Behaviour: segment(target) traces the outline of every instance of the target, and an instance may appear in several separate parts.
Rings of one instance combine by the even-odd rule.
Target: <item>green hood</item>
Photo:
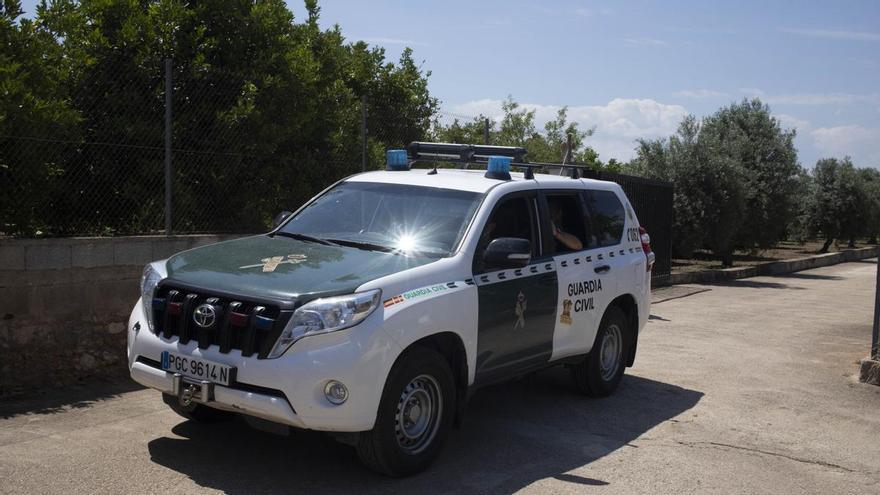
[[[353,292],[357,287],[371,280],[430,262],[433,259],[422,257],[409,257],[399,254],[363,250],[350,247],[325,245],[288,238],[259,235],[210,245],[183,252],[169,258],[167,265],[169,279],[206,290],[276,300],[311,299],[315,297]]]

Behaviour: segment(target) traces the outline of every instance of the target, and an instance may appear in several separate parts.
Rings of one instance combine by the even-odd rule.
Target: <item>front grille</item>
[[[172,285],[159,285],[152,302],[155,332],[166,339],[176,339],[184,345],[197,340],[200,350],[216,345],[221,353],[228,353],[233,349],[241,351],[242,356],[250,357],[256,354],[259,359],[266,358],[280,335],[292,312],[280,308],[276,305],[251,299],[223,296]]]

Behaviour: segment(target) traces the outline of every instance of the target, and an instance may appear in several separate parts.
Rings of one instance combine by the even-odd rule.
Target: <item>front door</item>
[[[475,381],[480,384],[504,379],[548,362],[553,351],[553,337],[557,295],[556,268],[552,258],[544,254],[541,244],[537,195],[533,193],[513,193],[499,201],[484,228],[474,261],[474,279],[478,289],[478,335],[476,373]],[[482,258],[486,246],[492,240],[501,237],[525,238],[532,243],[532,259],[530,265],[523,268],[505,269],[484,265]]]

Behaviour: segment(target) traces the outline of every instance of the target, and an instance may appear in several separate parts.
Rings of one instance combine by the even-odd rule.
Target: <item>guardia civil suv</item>
[[[329,187],[292,214],[282,215],[271,232],[193,249],[147,265],[128,327],[128,362],[133,380],[162,392],[165,402],[186,418],[208,421],[230,411],[297,428],[326,431],[355,446],[361,460],[374,470],[397,477],[426,468],[438,454],[451,426],[460,420],[468,398],[477,388],[558,364],[568,366],[578,387],[588,395],[611,395],[635,357],[639,333],[648,319],[653,256],[648,238],[621,188],[615,183],[580,178],[578,167],[523,163],[525,150],[515,148],[416,142],[404,150],[389,150],[387,170],[353,175]]]

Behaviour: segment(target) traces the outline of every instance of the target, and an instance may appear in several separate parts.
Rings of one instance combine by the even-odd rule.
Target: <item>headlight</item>
[[[284,353],[294,342],[304,337],[336,331],[351,327],[358,324],[373,312],[379,304],[382,292],[378,289],[349,295],[317,299],[306,304],[296,310],[267,358],[275,358]]]
[[[141,296],[142,304],[148,328],[152,332],[154,331],[153,318],[153,297],[157,284],[166,276],[155,267],[156,263],[152,263],[145,266],[141,280]],[[161,267],[162,262],[159,262]]]

